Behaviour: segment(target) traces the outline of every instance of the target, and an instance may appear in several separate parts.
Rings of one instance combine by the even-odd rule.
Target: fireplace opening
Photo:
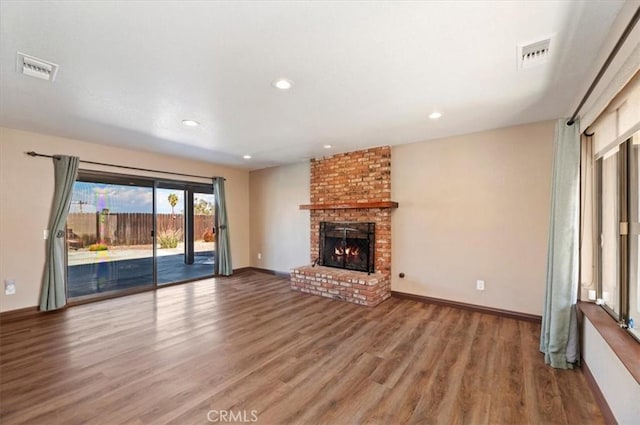
[[[374,255],[375,247],[375,223],[351,222],[338,223],[328,222],[321,222],[320,225],[319,251],[320,255],[318,264],[325,266],[353,270],[362,271],[373,274],[375,261]]]

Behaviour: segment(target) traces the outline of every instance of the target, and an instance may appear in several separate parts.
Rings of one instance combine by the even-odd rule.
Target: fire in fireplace
[[[375,256],[374,258],[375,244],[375,223],[359,222],[334,223],[332,222],[321,222],[320,225],[319,251],[320,255],[318,264],[325,266],[362,271],[370,273],[374,273]]]

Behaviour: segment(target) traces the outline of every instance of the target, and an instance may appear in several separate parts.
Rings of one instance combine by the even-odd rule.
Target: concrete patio
[[[153,260],[150,249],[144,250],[115,250],[91,252],[80,252],[73,256],[69,254],[68,279],[68,296],[71,298],[153,285]],[[158,285],[209,277],[214,274],[214,251],[203,251],[195,253],[194,264],[184,264],[184,254],[169,250],[158,250],[157,263],[157,273]]]

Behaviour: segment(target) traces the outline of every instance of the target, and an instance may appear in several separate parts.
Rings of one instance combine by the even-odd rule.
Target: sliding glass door
[[[209,277],[215,274],[215,208],[212,185],[148,179],[100,173],[82,172],[74,185],[72,202],[67,224],[67,298],[74,299],[102,296],[108,293],[133,291]]]
[[[162,285],[213,276],[214,272],[215,260],[215,228],[214,224],[215,210],[213,199],[212,188],[208,186],[176,182],[163,182],[157,182],[156,193],[156,216],[157,236],[156,249],[157,255],[156,268],[157,284]]]
[[[153,187],[150,182],[131,180],[98,178],[88,175],[81,176],[74,184],[70,212],[67,221],[66,239],[67,243],[67,292],[69,298],[78,298],[102,294],[108,292],[129,290],[153,286],[153,202]]]
[[[213,267],[215,270],[215,254],[216,244],[215,221],[215,199],[213,193],[200,193],[196,192],[193,196],[194,214],[194,264],[205,266],[201,270],[209,270]]]
[[[157,282],[160,285],[177,282],[185,280],[184,270],[185,242],[185,191],[177,188],[165,188],[172,185],[160,185],[156,189],[156,217],[155,215],[157,233],[156,242],[156,250],[157,260],[156,264]]]

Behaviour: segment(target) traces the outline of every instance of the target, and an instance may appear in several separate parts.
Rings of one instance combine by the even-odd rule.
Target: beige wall
[[[392,213],[392,290],[533,314],[541,314],[544,295],[554,128],[553,122],[542,122],[426,142],[392,147],[392,200],[399,202],[399,208]],[[485,280],[485,291],[476,291],[477,279]],[[407,274],[403,280],[397,276],[400,272]]]
[[[392,199],[400,203],[400,207],[392,212],[392,290],[541,315],[545,281],[554,122],[544,122],[431,141],[392,147]],[[309,163],[304,163],[251,172],[251,266],[286,272],[291,267],[308,263],[309,243],[309,215],[297,207],[309,201]],[[486,291],[475,291],[476,279],[486,280]],[[401,271],[407,275],[403,280],[396,277]],[[262,260],[256,258],[260,251]]]
[[[251,215],[251,266],[282,272],[288,272],[290,268],[309,263],[310,249],[309,239],[310,235],[310,222],[309,211],[299,210],[298,205],[310,203],[310,163],[302,163],[254,171],[250,173]],[[258,253],[263,257],[258,260]]]
[[[226,190],[232,249],[233,267],[238,268],[249,266],[249,171],[214,165],[208,163],[94,144],[0,127],[0,281],[8,278],[17,279],[17,293],[6,297],[4,290],[0,290],[0,312],[38,305],[41,279],[44,263],[45,242],[42,233],[47,226],[53,191],[53,168],[50,159],[29,157],[23,153],[32,150],[47,154],[65,154],[78,156],[82,159],[110,163],[208,176],[220,175],[226,177]],[[111,167],[110,172],[123,172]],[[90,168],[81,164],[84,169]]]

